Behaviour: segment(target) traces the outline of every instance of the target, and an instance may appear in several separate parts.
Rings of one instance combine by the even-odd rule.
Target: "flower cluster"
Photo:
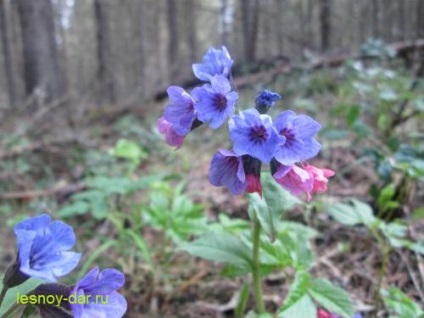
[[[203,63],[193,65],[193,72],[198,79],[207,83],[200,87],[197,87],[192,90],[191,95],[182,88],[177,86],[170,86],[167,91],[170,102],[166,107],[163,116],[157,120],[157,126],[160,133],[165,135],[167,144],[178,148],[182,146],[185,136],[191,131],[204,123],[209,125],[210,128],[217,129],[225,122],[226,118],[234,114],[236,101],[238,100],[238,94],[232,90],[231,85],[229,80],[231,67],[233,62],[226,48],[222,46],[222,49],[210,49],[203,59]]]
[[[83,295],[92,295],[93,297],[82,303],[72,304],[66,301],[52,306],[39,304],[41,317],[70,317],[64,310],[72,311],[73,317],[81,318],[90,317],[118,318],[123,316],[127,308],[127,304],[124,298],[115,291],[123,286],[125,280],[123,274],[115,269],[105,269],[101,273],[97,267],[93,269],[87,274],[74,286],[68,286],[57,283],[57,279],[71,272],[79,263],[82,254],[70,251],[75,244],[76,239],[72,227],[60,221],[52,221],[50,216],[45,214],[24,220],[14,226],[14,231],[17,237],[18,252],[16,261],[6,271],[3,282],[6,289],[20,285],[31,277],[42,279],[53,283],[39,285],[33,292],[33,295],[60,295],[64,300],[74,293],[76,297]],[[106,296],[108,299],[107,303],[98,302],[95,296]]]
[[[233,145],[233,150],[221,149],[216,152],[212,159],[209,171],[209,180],[212,185],[227,187],[234,195],[257,192],[262,196],[262,188],[260,178],[261,164],[270,164],[273,177],[277,183],[295,195],[305,193],[308,201],[312,194],[324,192],[327,187],[328,178],[334,175],[334,171],[314,167],[304,162],[317,155],[322,147],[314,137],[322,126],[310,117],[289,110],[281,112],[274,121],[266,112],[281,98],[280,94],[264,90],[259,92],[256,98],[256,107],[235,115],[235,106],[238,96],[232,89],[229,81],[230,71],[233,62],[226,48],[210,49],[203,58],[203,63],[193,65],[194,74],[201,80],[209,83],[193,89],[191,96],[179,87],[172,86],[168,88],[170,103],[166,106],[164,114],[158,121],[158,130],[166,136],[166,142],[171,146],[181,147],[185,137],[189,132],[203,123],[207,123],[213,129],[220,127],[228,117],[229,135]]]

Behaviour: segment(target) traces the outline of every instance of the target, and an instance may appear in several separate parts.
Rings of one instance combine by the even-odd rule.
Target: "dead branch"
[[[8,192],[0,194],[0,199],[7,200],[28,200],[33,199],[39,197],[51,196],[56,195],[65,195],[78,192],[85,189],[86,187],[84,183],[80,182],[72,184],[68,184],[62,181],[58,183],[54,186],[48,189],[34,190],[20,191]]]
[[[10,158],[21,155],[22,154],[26,152],[31,152],[36,151],[42,149],[46,149],[52,146],[56,145],[60,145],[65,143],[74,142],[78,141],[76,137],[72,136],[68,136],[68,137],[63,138],[44,141],[40,141],[25,145],[16,147],[8,150],[0,151],[0,160]]]

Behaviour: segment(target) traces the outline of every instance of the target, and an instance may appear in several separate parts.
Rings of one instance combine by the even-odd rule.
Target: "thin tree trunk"
[[[416,18],[417,16],[416,34],[417,38],[424,38],[424,0],[419,0],[417,1]]]
[[[313,5],[314,1],[312,0],[307,0],[307,14],[306,12],[307,20],[307,38],[308,36],[307,41],[309,43],[310,49],[314,49],[316,44],[315,43],[314,38],[315,40],[314,27],[314,7]]]
[[[228,44],[228,39],[229,33],[226,17],[228,10],[228,0],[221,0],[220,22],[221,24],[221,41],[222,45],[227,46]]]
[[[6,18],[7,14],[6,13],[5,1],[0,1],[0,32],[3,60],[5,72],[8,98],[8,103],[10,108],[14,107],[16,103],[16,95],[14,83],[14,75],[12,67],[13,62],[11,58],[9,42],[8,25]]]
[[[275,25],[274,29],[276,33],[277,38],[278,54],[279,56],[283,55],[285,51],[284,49],[285,43],[284,38],[285,40],[284,33],[284,26],[283,21],[286,3],[286,0],[274,0],[274,4],[276,8],[276,12],[274,14],[274,25]]]
[[[245,57],[246,61],[251,62],[255,61],[256,55],[256,46],[258,29],[259,11],[259,0],[241,0],[242,15],[243,31],[244,49]]]
[[[111,52],[109,28],[105,8],[105,2],[101,0],[94,0],[94,15],[96,28],[97,48],[97,79],[100,86],[98,100],[100,104],[107,103],[116,103],[116,98],[114,82],[110,69],[111,63]]]
[[[26,95],[31,96],[38,88],[36,96],[42,102],[50,102],[55,99],[62,97],[64,90],[64,79],[63,75],[60,71],[59,56],[55,35],[55,29],[52,4],[49,0],[39,0],[35,1],[19,0],[17,2],[20,19],[23,47],[24,64]]]
[[[397,11],[398,18],[397,35],[397,39],[400,40],[405,40],[406,27],[405,12],[405,1],[401,0],[398,0],[397,5],[398,6],[396,11]]]
[[[321,40],[321,51],[325,52],[329,50],[330,49],[331,29],[331,4],[330,0],[320,0],[320,18]]]
[[[193,0],[186,0],[185,4],[186,10],[185,9],[186,14],[187,42],[188,42],[190,63],[193,63],[197,58],[197,33],[196,12],[195,1]]]
[[[377,0],[372,0],[371,5],[372,3],[372,10],[371,8],[372,14],[372,34],[374,38],[376,38],[380,37],[380,30],[379,26],[380,22],[380,14],[379,1]]]
[[[135,4],[137,12],[137,16],[138,20],[136,26],[136,34],[138,42],[138,54],[139,72],[138,70],[139,78],[139,95],[142,99],[146,97],[145,90],[146,85],[145,81],[147,60],[147,50],[146,46],[147,36],[148,32],[147,31],[146,14],[145,13],[147,5],[146,4],[146,0],[135,0],[136,2]]]
[[[174,0],[168,0],[167,3],[168,34],[169,38],[168,53],[168,60],[170,68],[169,76],[171,82],[176,82],[178,75],[179,71],[178,62],[180,57],[179,46],[178,30],[177,17],[178,13],[177,12],[177,2]]]

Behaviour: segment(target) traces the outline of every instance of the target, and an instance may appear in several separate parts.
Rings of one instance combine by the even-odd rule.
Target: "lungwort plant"
[[[17,254],[15,262],[7,268],[0,289],[0,318],[17,317],[28,317],[37,310],[43,318],[64,318],[73,317],[77,318],[92,317],[117,318],[123,317],[127,309],[127,303],[123,296],[116,291],[124,285],[125,279],[124,274],[117,270],[111,268],[100,271],[97,266],[92,269],[76,283],[72,285],[58,284],[58,279],[68,274],[76,268],[81,258],[81,254],[71,251],[75,244],[76,240],[72,227],[60,221],[52,221],[50,216],[46,214],[26,219],[15,225],[14,230],[17,240]]]
[[[215,186],[224,186],[234,195],[248,194],[249,203],[248,213],[251,223],[250,230],[233,232],[224,227],[206,232],[192,242],[183,245],[183,249],[196,256],[213,261],[226,263],[225,273],[232,275],[250,274],[252,289],[255,295],[256,309],[250,316],[267,316],[262,287],[262,277],[274,270],[294,269],[289,292],[279,312],[279,317],[321,317],[324,312],[334,317],[352,318],[355,313],[351,300],[345,291],[326,280],[313,278],[308,271],[313,264],[313,256],[308,239],[314,236],[314,231],[304,226],[282,221],[284,211],[300,201],[295,197],[304,195],[307,201],[311,200],[313,194],[326,191],[329,177],[334,176],[334,171],[313,166],[306,162],[317,155],[322,146],[314,137],[321,128],[320,124],[309,116],[289,110],[283,111],[274,119],[266,113],[282,97],[277,93],[262,89],[257,95],[254,108],[236,111],[239,97],[231,80],[231,69],[233,62],[227,48],[216,49],[212,48],[204,55],[202,63],[192,65],[195,76],[206,84],[192,90],[190,94],[180,87],[170,86],[168,90],[169,102],[162,117],[157,120],[158,131],[164,135],[168,145],[180,148],[190,132],[202,125],[217,129],[227,122],[233,149],[219,149],[212,157],[209,170],[209,182]],[[249,288],[243,287],[236,312],[236,316],[242,316],[249,292]]]

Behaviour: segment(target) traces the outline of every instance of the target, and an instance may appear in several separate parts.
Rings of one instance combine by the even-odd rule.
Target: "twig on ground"
[[[48,189],[36,190],[20,191],[12,192],[8,192],[0,194],[0,199],[7,200],[15,200],[19,199],[28,200],[39,197],[52,196],[52,195],[73,193],[78,192],[82,190],[86,187],[84,183],[80,182],[72,184],[68,184],[65,182],[59,182],[53,187]]]

